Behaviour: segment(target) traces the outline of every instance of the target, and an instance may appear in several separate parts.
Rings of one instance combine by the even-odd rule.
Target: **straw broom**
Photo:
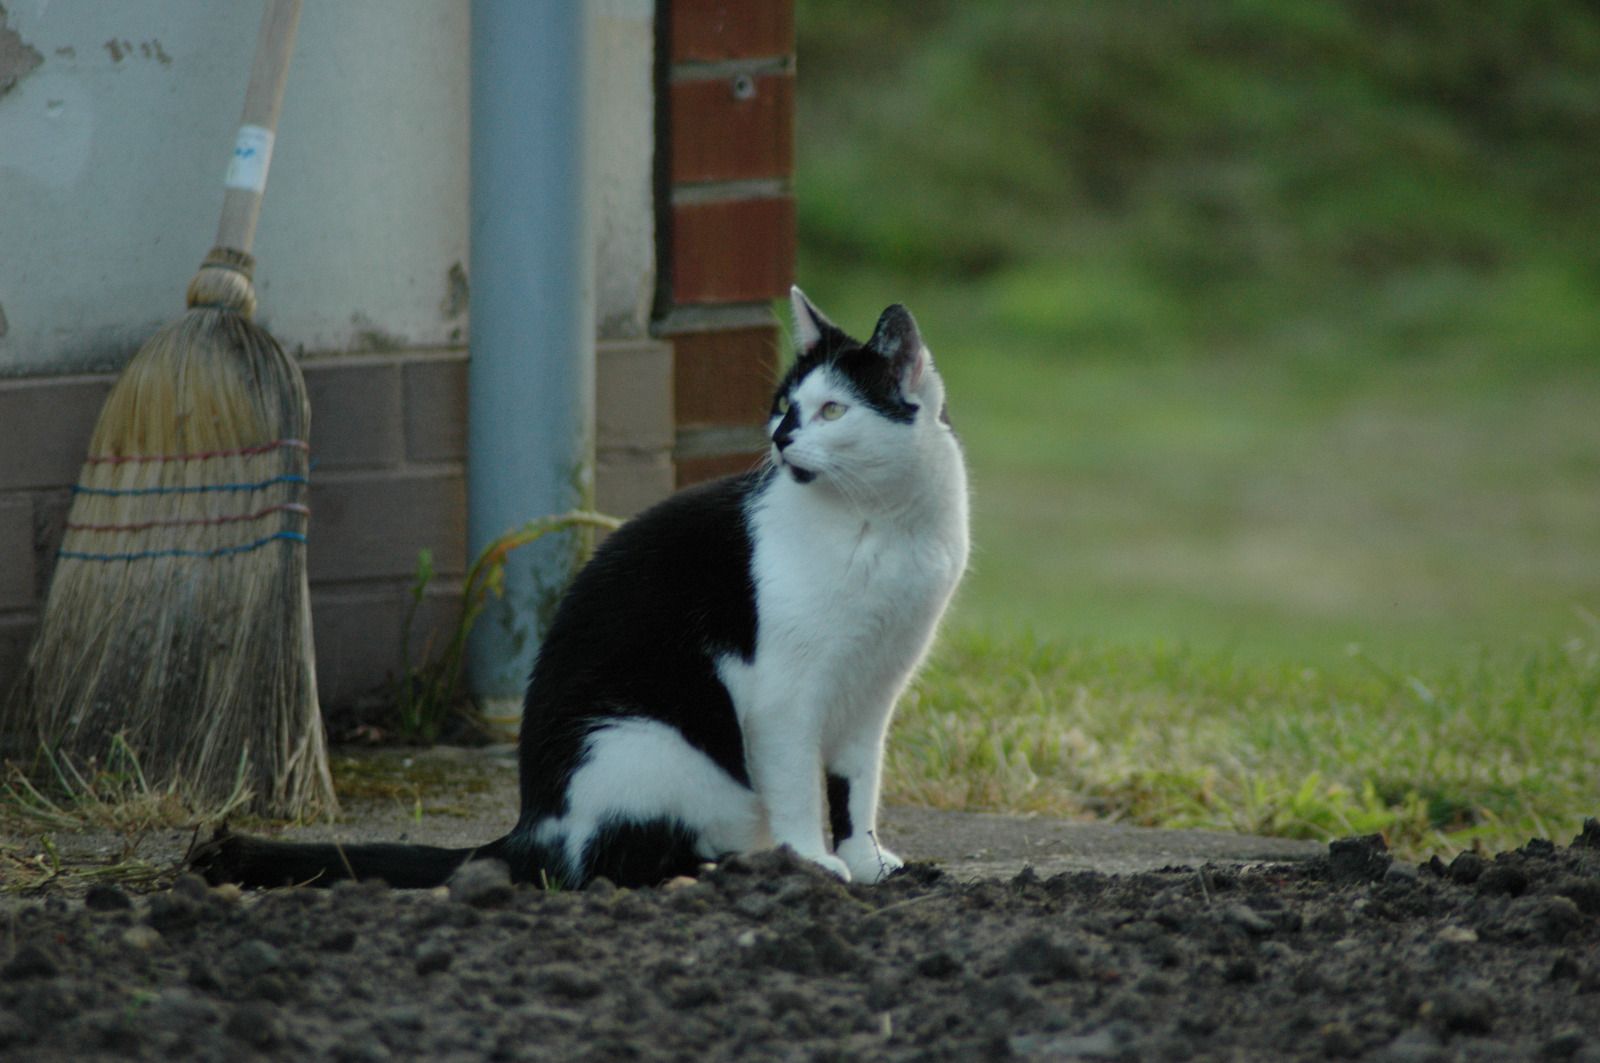
[[[150,785],[172,788],[199,810],[216,810],[246,794],[250,810],[289,818],[333,811],[335,805],[315,684],[306,558],[309,405],[299,367],[252,318],[255,308],[251,248],[300,7],[300,0],[268,0],[215,245],[188,286],[186,315],[154,335],[130,361],[102,409],[77,486],[41,624],[6,728],[8,739],[78,763],[106,760],[119,742],[135,754]]]

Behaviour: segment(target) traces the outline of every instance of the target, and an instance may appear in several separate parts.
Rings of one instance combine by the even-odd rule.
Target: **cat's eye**
[[[829,421],[836,420],[844,414],[847,408],[844,404],[834,401],[830,401],[823,404],[817,414],[824,420]]]
[[[774,403],[774,413],[779,416],[783,416],[787,414],[791,405],[789,398],[786,396],[779,396]]]

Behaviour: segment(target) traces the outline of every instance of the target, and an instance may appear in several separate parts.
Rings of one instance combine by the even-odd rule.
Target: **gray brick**
[[[37,621],[33,614],[9,614],[0,616],[0,700],[7,697],[20,674],[34,635]]]
[[[34,515],[33,520],[33,552],[35,572],[35,596],[38,601],[43,602],[48,592],[48,586],[56,561],[56,554],[60,546],[71,507],[73,496],[69,490],[62,489],[38,493],[33,496]]]
[[[672,446],[674,433],[673,412],[673,369],[671,345],[657,340],[624,344],[602,344],[597,351],[596,388],[597,448],[601,450],[666,450]]]
[[[402,589],[356,590],[329,588],[313,595],[313,621],[316,645],[319,698],[325,707],[337,707],[374,693],[387,695],[403,669],[399,640],[410,599]],[[460,612],[459,588],[438,585],[420,604],[413,626],[410,651],[413,667],[421,666],[430,647],[443,647]]]
[[[405,426],[406,452],[409,459],[418,462],[443,462],[464,460],[466,450],[467,420],[467,379],[466,356],[463,352],[446,357],[410,362],[404,368]]]
[[[36,592],[33,505],[29,496],[0,497],[0,610],[24,609],[34,607]]]
[[[309,569],[312,584],[375,579],[409,579],[414,575],[419,550],[431,549],[436,571],[450,576],[464,572],[466,495],[464,474],[410,473],[342,474],[334,477],[312,475]]]
[[[0,490],[65,486],[75,483],[100,411],[112,384],[111,376],[78,376],[0,381],[0,475]]]
[[[596,469],[596,506],[601,512],[620,517],[630,517],[670,494],[674,486],[674,470],[670,457],[665,453],[639,455],[628,453],[604,453],[599,456]]]
[[[353,358],[304,364],[304,373],[312,409],[312,457],[318,470],[392,466],[402,461],[404,425],[402,420],[400,367],[389,359]]]

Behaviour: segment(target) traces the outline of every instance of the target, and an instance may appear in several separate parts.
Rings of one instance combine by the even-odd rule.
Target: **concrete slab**
[[[1029,866],[1042,877],[1068,871],[1096,871],[1108,874],[1132,873],[1181,866],[1198,867],[1204,864],[1253,864],[1307,860],[1327,851],[1323,843],[1195,830],[1162,830],[1113,823],[912,808],[887,808],[881,813],[883,842],[905,859],[931,860],[961,880],[1010,877]]]
[[[1327,851],[1321,843],[1192,830],[1161,830],[1098,822],[1079,822],[1052,818],[893,807],[884,810],[880,827],[884,843],[906,860],[932,861],[958,879],[1010,878],[1027,866],[1043,877],[1069,870],[1121,874],[1211,863],[1237,865],[1307,860]],[[336,747],[332,757],[360,759],[362,767],[344,774],[362,780],[370,796],[346,798],[339,821],[291,827],[280,834],[287,840],[390,841],[465,847],[499,838],[515,823],[518,798],[515,747],[504,745],[478,749],[455,748],[354,750]],[[62,858],[73,863],[105,863],[126,852],[125,840],[109,832],[56,832],[53,841]],[[149,832],[140,842],[136,855],[153,863],[180,859],[194,832],[171,828]],[[0,842],[25,854],[38,847],[37,839],[13,834]]]

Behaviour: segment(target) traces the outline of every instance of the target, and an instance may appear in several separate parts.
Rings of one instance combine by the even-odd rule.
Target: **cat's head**
[[[803,485],[825,480],[847,497],[881,496],[890,485],[907,483],[926,462],[948,453],[953,444],[946,411],[944,387],[910,312],[898,304],[884,310],[870,338],[863,343],[852,338],[832,323],[796,287],[791,290],[797,351],[795,361],[779,384],[767,425],[772,460],[784,473]]]

